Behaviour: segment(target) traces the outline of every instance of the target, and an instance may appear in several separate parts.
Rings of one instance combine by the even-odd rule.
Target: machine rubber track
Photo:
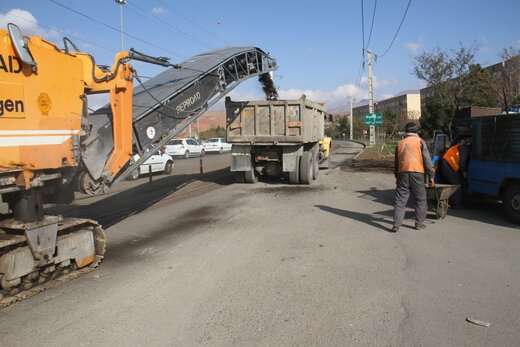
[[[88,263],[79,264],[73,259],[59,263],[50,263],[34,269],[35,271],[22,277],[18,284],[4,288],[5,283],[2,279],[3,274],[0,274],[0,309],[4,308],[22,300],[26,299],[46,290],[52,288],[59,286],[60,284],[79,277],[94,270],[103,260],[106,249],[106,237],[105,233],[100,225],[94,221],[86,219],[69,218],[62,221],[58,224],[58,240],[75,233],[82,231],[88,231],[92,232],[94,241],[95,255]],[[25,236],[2,234],[0,230],[0,239],[4,240],[12,236],[16,236],[20,241],[14,244],[0,248],[0,257],[9,252],[14,251],[23,247],[29,247]]]

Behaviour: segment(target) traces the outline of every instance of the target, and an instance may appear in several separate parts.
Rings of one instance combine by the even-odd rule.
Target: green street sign
[[[381,113],[376,112],[374,113],[365,115],[364,123],[367,125],[380,125],[383,123],[383,119]]]

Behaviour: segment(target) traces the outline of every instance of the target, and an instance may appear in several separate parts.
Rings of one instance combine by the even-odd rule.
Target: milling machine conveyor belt
[[[117,181],[124,178],[193,122],[209,108],[243,81],[249,78],[276,70],[276,61],[258,47],[232,47],[194,56],[173,68],[168,69],[135,88],[133,100],[133,123],[134,141],[141,158],[130,165],[118,176]],[[108,158],[113,146],[110,108],[104,107],[91,114],[92,131],[86,143],[86,151],[83,157],[83,162],[93,178],[97,180],[101,177],[104,164],[99,158]]]

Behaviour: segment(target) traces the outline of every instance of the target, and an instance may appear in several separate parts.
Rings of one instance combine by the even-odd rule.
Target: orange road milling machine
[[[68,38],[64,38],[64,49],[37,36],[26,37],[16,25],[9,23],[6,30],[0,28],[0,191],[3,209],[0,222],[0,302],[23,298],[23,294],[43,286],[49,280],[96,266],[105,255],[106,239],[102,226],[92,220],[45,215],[44,204],[67,204],[73,201],[75,192],[94,194],[105,191],[114,183],[124,178],[241,82],[249,77],[265,75],[276,68],[276,61],[257,47],[228,48],[195,56],[180,64],[171,64],[167,58],[147,56],[132,49],[116,53],[112,67],[98,66],[91,55],[81,52]],[[167,67],[159,75],[143,83],[130,64],[130,59]],[[87,107],[87,94],[109,93],[109,104],[91,113]],[[131,159],[134,153],[140,154],[140,159],[135,162]],[[141,85],[134,90],[134,80]]]

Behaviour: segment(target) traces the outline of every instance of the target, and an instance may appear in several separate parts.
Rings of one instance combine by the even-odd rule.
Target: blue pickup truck
[[[483,196],[490,197],[502,202],[505,215],[512,222],[520,224],[520,113],[475,117],[471,119],[472,149],[467,175],[466,192],[471,196]],[[434,136],[433,151],[434,155],[440,156],[440,148],[445,148],[446,135],[438,133]]]
[[[472,119],[472,153],[469,165],[468,174],[467,189],[469,194],[480,194],[495,198],[502,201],[505,214],[511,220],[516,223],[520,223],[520,113],[503,115],[478,117]]]

